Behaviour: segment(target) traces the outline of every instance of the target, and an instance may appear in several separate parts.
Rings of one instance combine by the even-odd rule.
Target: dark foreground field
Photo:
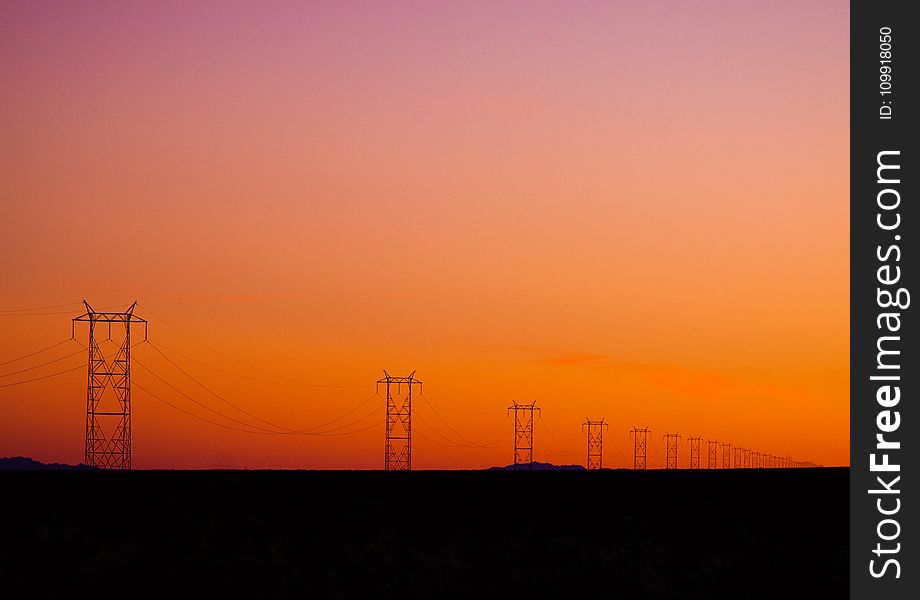
[[[7,591],[29,585],[27,594],[6,597],[43,597],[59,591],[85,591],[94,595],[183,597],[195,594],[207,598],[221,595],[326,597],[429,598],[666,598],[845,598],[847,594],[847,469],[765,471],[445,472],[384,473],[380,472],[0,472],[0,580]]]

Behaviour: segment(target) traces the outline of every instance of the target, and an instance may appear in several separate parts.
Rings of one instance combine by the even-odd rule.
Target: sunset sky
[[[848,291],[849,15],[847,2],[635,2],[2,2],[0,20],[0,364],[68,338],[82,297],[98,307],[126,307],[136,299],[156,347],[219,396],[266,420],[294,429],[313,428],[371,400],[333,426],[358,421],[341,436],[262,435],[225,429],[191,418],[135,387],[133,397],[135,468],[383,468],[384,400],[372,396],[384,369],[401,376],[415,370],[425,387],[414,405],[414,468],[475,468],[512,462],[512,423],[505,410],[514,400],[542,407],[533,457],[556,463],[585,463],[584,419],[606,417],[605,466],[632,466],[630,427],[651,427],[649,467],[664,466],[664,432],[681,432],[681,467],[691,434],[825,465],[848,465]],[[4,385],[86,364],[84,353],[18,374],[9,374],[81,350],[71,342],[0,368],[0,455],[78,464],[83,458],[86,374],[84,369],[22,385]],[[147,343],[135,347],[134,382],[187,411],[236,427],[167,387],[151,371],[212,409],[259,427],[180,372]]]

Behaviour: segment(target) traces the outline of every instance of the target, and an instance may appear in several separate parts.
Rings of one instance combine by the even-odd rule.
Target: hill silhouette
[[[58,463],[44,463],[35,460],[29,457],[17,456],[15,457],[0,457],[0,470],[87,470],[90,468],[85,465],[73,465]]]

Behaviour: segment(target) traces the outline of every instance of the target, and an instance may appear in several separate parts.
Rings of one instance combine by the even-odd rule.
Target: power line
[[[40,312],[28,312],[4,313],[0,313],[0,317],[24,317],[41,316],[62,315],[66,314],[68,315],[73,314],[73,310],[68,310],[66,311]]]
[[[134,382],[134,386],[170,407],[182,413],[212,425],[235,431],[252,434],[267,435],[276,435],[280,432],[274,432],[256,431],[249,429],[244,429],[216,422],[186,410],[166,400],[160,396],[138,384]],[[333,433],[325,434],[331,437],[339,436],[352,435],[374,428],[379,427],[380,423],[376,422],[373,424],[351,432]]]
[[[180,395],[209,412],[247,428],[244,432],[277,435],[338,436],[335,432],[352,426],[366,419],[374,413],[370,413],[348,424],[322,431],[300,430],[277,431],[244,422],[211,407],[190,396],[175,386],[135,358],[133,362],[140,366],[156,378]],[[360,405],[349,412],[353,412],[375,396],[371,396]]]
[[[229,406],[242,413],[266,425],[282,430],[287,433],[296,434],[309,434],[324,425],[320,425],[299,429],[294,429],[268,421],[242,408],[231,402],[207,386],[184,369],[165,354],[155,345],[151,343],[150,345],[168,362],[178,370],[210,394]],[[341,418],[358,409],[356,408],[341,416]],[[364,403],[368,401],[375,396],[370,396]],[[340,419],[337,418],[330,422],[330,423]]]
[[[420,431],[416,429],[413,433],[413,436],[418,436],[426,441],[439,446],[447,448],[466,448],[489,449],[495,449],[500,446],[463,446],[455,444],[456,443],[447,444],[431,438],[425,435]],[[430,427],[426,422],[425,424]]]
[[[21,316],[43,316],[69,314],[73,314],[73,309],[60,311],[46,311],[40,308],[34,308],[32,309],[13,309],[5,311],[0,311],[0,317]],[[104,310],[121,307],[121,305],[116,306],[111,306],[101,307],[100,310]],[[60,305],[63,306],[71,306],[75,307],[80,305],[82,303],[73,303],[68,305]],[[57,308],[59,306],[49,306],[48,309]]]
[[[150,344],[164,359],[186,376],[209,393],[224,403],[238,411],[256,420],[272,427],[290,432],[296,432],[291,429],[264,419],[234,404],[212,390],[196,378],[190,374],[161,351],[156,345]]]
[[[193,398],[180,390],[135,358],[133,362],[140,366],[156,378],[175,391],[187,399],[216,415],[236,423],[245,427],[249,427],[267,433],[283,433],[267,429],[262,427],[251,425],[220,412]]]
[[[209,350],[228,359],[248,368],[266,375],[308,387],[333,387],[359,380],[356,379],[338,384],[320,384],[298,380],[267,371],[263,369],[247,363],[212,346],[196,338],[180,329],[152,311],[145,304],[141,309],[180,334]]]
[[[68,338],[45,348],[40,349],[25,355],[2,362],[0,362],[0,366],[4,366],[42,353],[48,351],[64,344],[70,341],[76,341],[72,338]]]
[[[478,442],[473,442],[467,438],[447,422],[440,414],[430,402],[424,394],[420,393],[419,395],[426,404],[429,407],[442,423],[468,445],[472,446],[476,446]]]
[[[425,420],[420,414],[414,412],[414,416],[421,423],[427,427],[433,432],[450,444],[445,444],[432,440],[428,440],[443,446],[458,448],[471,448],[494,449],[502,447],[496,444],[487,445],[480,442],[472,443],[459,443],[442,433],[430,423]],[[505,423],[499,423],[496,427],[491,430],[487,435],[479,439],[483,440],[489,435],[493,433]]]
[[[423,438],[434,443],[447,447],[462,448],[476,447],[473,444],[458,443],[448,437],[430,424],[420,415],[417,413],[412,415],[423,425],[429,428],[429,430],[440,437],[448,443],[442,443],[428,438],[422,435]],[[416,429],[413,433],[421,435]]]
[[[83,353],[85,349],[80,349],[73,353],[36,365],[16,371],[8,373],[0,374],[0,378],[12,376],[40,368],[72,357]]]
[[[538,420],[538,421],[542,429],[547,435],[553,445],[556,446],[557,452],[554,454],[565,456],[581,456],[581,451],[571,449],[571,447],[565,446],[559,442],[552,433],[550,429],[545,425],[542,420]]]
[[[50,378],[69,373],[85,367],[86,366],[82,364],[72,368],[62,371],[17,382],[8,383],[4,384],[0,384],[0,388],[10,387],[20,385]],[[75,339],[74,341],[81,346],[85,349],[87,347]],[[115,354],[111,354],[104,357],[106,359],[111,358]],[[132,345],[132,348],[143,342],[139,342]]]
[[[31,307],[12,309],[6,309],[0,310],[0,314],[24,312],[32,312],[77,306],[82,306],[82,302],[71,302],[64,304],[52,305],[36,307]]]
[[[215,392],[189,373],[163,353],[159,348],[160,344],[156,344],[146,340],[162,357],[191,380],[224,403],[254,419],[272,427],[283,430],[289,433],[306,434],[322,428],[335,422],[353,413],[375,397],[380,397],[377,393],[373,394],[368,397],[360,404],[347,411],[341,415],[329,421],[306,428],[297,430],[286,427],[261,418],[254,414],[234,404]]]
[[[17,382],[2,384],[0,384],[0,388],[3,388],[20,385],[54,377],[75,371],[86,367],[82,364],[70,369],[58,372],[43,376],[33,378]]]
[[[149,342],[153,345],[198,364],[220,372],[253,381],[265,383],[272,385],[296,387],[316,387],[339,388],[362,387],[366,384],[351,384],[347,383],[335,384],[314,384],[274,381],[251,376],[226,369],[206,362],[170,348],[160,342]]]

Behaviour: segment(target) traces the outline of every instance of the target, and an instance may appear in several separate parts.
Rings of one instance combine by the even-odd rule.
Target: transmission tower
[[[665,469],[678,469],[678,448],[679,440],[681,436],[677,433],[673,434],[665,433],[663,437],[665,441],[666,451],[666,462]]]
[[[132,314],[137,304],[136,300],[125,312],[97,312],[84,300],[86,313],[72,319],[72,337],[75,337],[76,322],[88,322],[88,366],[84,464],[91,467],[110,469],[132,469],[132,459],[130,337],[132,324],[143,324],[145,341],[147,337],[147,321]],[[105,355],[106,346],[114,350],[110,361]]]
[[[732,457],[732,445],[729,443],[723,443],[721,447],[722,447],[722,469],[730,469],[732,465],[731,461]]]
[[[700,447],[702,439],[701,437],[688,437],[689,447],[689,469],[700,469],[700,457],[701,449]]]
[[[414,385],[421,391],[422,382],[414,378],[415,370],[406,377],[394,377],[384,371],[385,377],[377,381],[378,392],[380,384],[385,384],[387,409],[386,421],[385,471],[391,471],[411,470],[411,406]]]
[[[515,431],[514,436],[514,459],[513,468],[516,470],[522,467],[529,469],[533,469],[533,442],[534,420],[534,411],[541,411],[540,407],[535,407],[536,401],[529,404],[520,404],[515,401],[508,411],[513,411]]]
[[[707,469],[716,469],[718,466],[717,462],[718,454],[719,442],[716,440],[707,440]]]
[[[650,428],[638,428],[634,427],[631,432],[634,436],[634,469],[647,469],[647,436],[650,432]]]
[[[587,460],[586,469],[591,470],[602,469],[603,455],[603,436],[604,430],[608,425],[603,418],[599,420],[592,420],[587,418],[583,425],[583,430],[587,435]]]
[[[743,468],[751,468],[751,457],[752,451],[748,449],[743,449]]]

